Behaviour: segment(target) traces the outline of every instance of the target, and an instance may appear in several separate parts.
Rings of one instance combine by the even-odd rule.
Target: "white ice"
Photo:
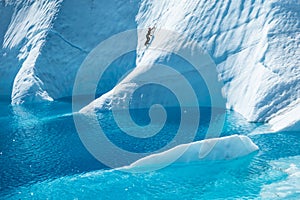
[[[295,156],[293,157],[289,157],[280,159],[276,161],[273,161],[270,163],[273,168],[272,170],[272,174],[269,175],[275,174],[274,171],[277,171],[283,175],[287,176],[276,182],[272,183],[268,185],[264,185],[260,193],[261,199],[275,199],[299,199],[300,197],[300,156]]]
[[[248,155],[258,150],[258,147],[252,141],[249,137],[240,135],[233,135],[224,137],[204,140],[180,145],[161,153],[151,155],[143,158],[131,164],[131,165],[122,169],[127,170],[131,170],[135,171],[144,170],[158,169],[174,163],[188,163],[206,160],[204,161],[229,160],[234,159]]]
[[[214,60],[219,81],[224,83],[223,94],[227,102],[227,107],[241,113],[248,121],[263,122],[270,122],[271,128],[275,131],[286,130],[299,131],[300,66],[300,50],[299,46],[300,36],[300,30],[299,26],[300,14],[299,10],[300,4],[298,0],[255,0],[251,1],[237,0],[210,1],[202,0],[126,0],[122,1],[48,0],[35,1],[31,0],[9,0],[1,2],[0,9],[3,18],[0,22],[0,41],[2,45],[0,52],[0,95],[10,96],[13,104],[18,104],[42,101],[50,101],[71,96],[76,73],[80,65],[88,53],[100,42],[121,31],[136,28],[143,29],[155,25],[158,29],[165,29],[182,33],[198,41]],[[137,49],[136,69],[122,82],[111,91],[105,94],[89,106],[83,109],[89,112],[90,108],[108,109],[112,106],[117,106],[121,98],[131,98],[130,94],[135,87],[143,69],[139,69],[146,63],[152,63],[168,55],[150,51],[145,51],[144,45],[146,33],[140,30]],[[177,40],[171,37],[166,37],[164,42],[169,48],[177,50],[189,45],[182,40]],[[121,63],[105,80],[115,80],[119,69],[126,68],[126,62]],[[104,84],[106,91],[115,86],[108,81]],[[155,37],[153,44],[159,44],[159,38]],[[159,97],[164,95],[158,94],[152,94]],[[163,81],[168,78],[162,77]]]

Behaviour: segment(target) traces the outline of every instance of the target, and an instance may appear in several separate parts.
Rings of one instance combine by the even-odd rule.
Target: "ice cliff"
[[[143,29],[155,24],[158,29],[164,29],[184,34],[199,42],[212,58],[216,65],[219,81],[224,83],[223,93],[227,103],[227,108],[233,109],[241,114],[250,121],[269,122],[275,131],[284,130],[300,130],[300,70],[299,66],[300,58],[300,4],[298,0],[219,0],[134,0],[114,1],[78,0],[46,0],[36,1],[30,0],[6,1],[2,0],[0,10],[1,17],[0,24],[0,40],[2,44],[0,66],[0,95],[10,96],[13,104],[18,104],[42,101],[50,101],[71,96],[76,73],[80,65],[89,52],[99,43],[114,34],[126,30],[136,28]],[[104,94],[95,101],[85,107],[83,111],[88,112],[98,109],[110,109],[116,102],[112,99],[125,98],[132,98],[125,94],[134,88],[137,80],[148,71],[139,67],[146,63],[153,63],[166,56],[144,50],[145,32],[138,32],[138,41],[136,49],[136,55],[131,55],[115,63],[115,68],[106,75],[105,81],[97,94]],[[165,41],[168,48],[177,50],[188,44],[183,41],[174,42],[170,36],[170,41]],[[114,88],[114,94],[110,91],[122,76],[121,73],[136,66],[132,72]],[[155,37],[153,43],[158,42],[159,38]],[[164,95],[152,94],[159,97]]]
[[[13,104],[18,104],[45,101],[49,101],[72,96],[72,89],[75,76],[80,65],[88,53],[99,43],[113,34],[136,27],[135,17],[138,7],[138,3],[134,1],[121,2],[117,0],[110,1],[78,0],[42,0],[38,1],[30,0],[19,0],[17,1],[10,0],[1,2],[0,12],[2,17],[1,24],[0,41],[2,44],[0,66],[0,87],[1,95],[10,96]],[[104,92],[113,87],[110,82],[114,82],[114,75],[107,84]],[[112,9],[115,13],[111,13]]]

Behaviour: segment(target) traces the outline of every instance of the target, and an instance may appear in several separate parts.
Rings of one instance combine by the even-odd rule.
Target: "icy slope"
[[[12,97],[23,95],[29,97],[28,101],[43,99],[51,100],[52,98],[48,96],[47,92],[42,89],[43,82],[34,74],[34,69],[36,61],[40,54],[41,49],[46,40],[47,30],[51,27],[51,23],[54,18],[57,11],[58,11],[60,0],[50,1],[44,0],[38,1],[21,0],[17,1],[2,1],[0,11],[3,18],[2,23],[0,35],[3,48],[1,49],[0,72],[1,76],[0,83],[0,87],[1,95],[9,95],[13,92]],[[35,94],[36,98],[32,95]]]
[[[296,0],[287,1],[281,0],[264,1],[260,0],[247,1],[239,0],[235,1],[227,0],[220,1],[190,0],[185,1],[175,0],[143,0],[137,18],[138,28],[142,29],[156,25],[157,29],[165,29],[185,34],[197,40],[202,46],[210,54],[217,65],[219,76],[225,85],[223,89],[227,100],[227,107],[239,112],[250,121],[259,121],[264,122],[274,119],[280,118],[284,123],[271,123],[276,131],[292,126],[291,130],[300,130],[295,125],[300,119],[300,115],[296,115],[299,106],[300,88],[300,72],[299,63],[300,47],[299,49],[300,33],[299,21],[300,17],[300,3]],[[135,89],[135,84],[141,75],[139,65],[154,62],[166,56],[158,54],[145,49],[144,45],[146,32],[140,32],[139,37],[137,67],[126,80],[120,84],[111,92],[102,97],[82,110],[84,112],[89,112],[96,110],[106,109],[116,105],[114,99],[126,96],[127,92]],[[185,43],[172,40],[172,34],[169,38],[168,48],[181,49]],[[156,36],[152,44],[160,43]],[[164,48],[166,42],[162,41],[160,47]]]
[[[95,47],[98,43],[112,35],[121,31],[136,27],[135,18],[138,8],[138,4],[134,1],[130,0],[121,2],[116,0],[111,1],[75,0],[43,0],[39,1],[29,0],[21,0],[17,1],[9,1],[1,4],[0,10],[6,18],[0,32],[3,43],[0,71],[1,76],[0,83],[1,95],[10,96],[13,104],[28,103],[42,101],[48,101],[65,97],[70,97],[72,94],[73,83],[78,69],[81,63],[89,51]],[[114,86],[117,81],[112,80],[107,82],[103,92],[106,92]],[[117,79],[118,72],[108,74],[111,79]],[[119,61],[125,63],[134,63],[134,56],[131,60],[125,60]],[[129,66],[123,63],[124,68]],[[108,10],[113,10],[116,12],[108,12]]]

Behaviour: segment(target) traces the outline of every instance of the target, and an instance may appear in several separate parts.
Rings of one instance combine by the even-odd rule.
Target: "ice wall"
[[[36,75],[35,77],[34,69],[36,61],[40,54],[41,49],[46,40],[47,30],[51,28],[51,24],[59,7],[61,1],[57,0],[51,1],[42,0],[40,1],[20,0],[18,1],[1,1],[1,16],[6,20],[1,20],[1,40],[2,44],[0,65],[1,80],[0,78],[0,87],[1,95],[7,96],[12,94],[12,98],[21,95],[29,97],[27,101],[33,101],[43,99],[51,100],[46,91],[43,91],[41,87],[43,83]]]
[[[267,122],[271,120],[271,124],[276,131],[284,129],[289,130],[299,130],[299,115],[296,114],[299,109],[300,85],[300,70],[299,66],[300,60],[299,35],[300,3],[296,0],[289,1],[279,0],[266,1],[260,0],[245,1],[241,0],[234,1],[228,0],[217,1],[191,0],[184,1],[158,0],[142,0],[139,12],[136,18],[138,27],[142,29],[155,25],[160,29],[165,29],[186,34],[199,42],[202,46],[211,56],[217,65],[217,69],[220,79],[225,85],[223,89],[227,102],[227,108],[237,111],[250,121],[261,122]],[[123,83],[116,87],[113,94],[108,93],[87,107],[83,111],[113,106],[111,99],[118,99],[118,92],[122,96],[134,86],[127,85]],[[140,32],[139,43],[137,50],[138,54],[137,66],[166,57],[153,52],[144,52],[145,32]],[[141,69],[137,67],[125,83],[136,83]],[[179,40],[172,43],[174,51],[186,45]],[[106,101],[110,106],[104,105]],[[153,43],[157,40],[155,36]],[[169,39],[172,41],[172,34]]]
[[[86,56],[98,43],[112,35],[119,32],[136,27],[135,18],[138,8],[138,2],[130,0],[121,2],[116,0],[111,1],[77,0],[43,0],[39,1],[27,0],[21,0],[19,1],[13,1],[3,2],[0,9],[6,19],[4,21],[0,31],[3,40],[3,44],[0,71],[1,75],[0,84],[1,95],[10,96],[13,104],[18,104],[42,101],[50,101],[71,96],[75,76],[80,65]],[[100,92],[106,92],[114,86],[115,81],[106,82],[106,90]],[[123,59],[123,66],[127,67],[130,63],[134,63],[134,60],[127,61]],[[117,79],[118,72],[109,74],[111,79]]]
[[[299,130],[299,115],[296,114],[299,109],[300,87],[300,47],[300,2],[296,0],[289,1],[279,0],[264,1],[260,0],[247,1],[241,0],[233,1],[229,0],[217,1],[166,1],[156,0],[150,1],[144,0],[137,16],[138,27],[143,28],[157,23],[158,27],[186,33],[202,44],[216,62],[219,75],[225,84],[224,90],[227,101],[227,107],[236,110],[250,121],[268,121],[272,119],[271,124],[275,130],[287,129],[292,130]],[[174,48],[178,48],[178,43],[174,43]],[[151,59],[150,55],[142,59]]]
[[[199,42],[214,60],[219,78],[225,84],[223,91],[227,101],[227,107],[239,112],[250,121],[257,121],[270,122],[274,130],[299,130],[300,115],[297,115],[299,109],[300,81],[299,55],[300,27],[300,4],[298,0],[235,0],[223,0],[219,1],[211,0],[139,0],[110,1],[78,0],[43,0],[39,1],[27,0],[2,0],[0,7],[1,17],[6,20],[0,20],[0,41],[2,45],[0,52],[0,95],[10,96],[13,104],[29,103],[40,101],[49,101],[71,96],[75,75],[81,63],[88,53],[100,42],[118,32],[134,28],[144,29],[154,25],[159,29],[165,29],[184,34]],[[121,99],[134,89],[136,81],[140,79],[145,69],[137,69],[144,63],[153,63],[167,56],[144,50],[144,46],[146,31],[139,31],[136,62],[134,56],[119,62],[111,73],[107,74],[99,94],[107,92],[115,85],[122,72],[131,67],[135,61],[137,68],[125,79],[128,84],[118,85],[114,90],[114,94],[108,92],[84,109],[86,111],[103,108],[108,109],[112,106],[111,99]],[[186,45],[183,40],[178,42],[169,37],[170,41],[165,41],[164,45],[171,49],[177,50]],[[155,37],[153,44],[157,43],[159,38]],[[152,94],[156,96],[164,96],[157,94]]]

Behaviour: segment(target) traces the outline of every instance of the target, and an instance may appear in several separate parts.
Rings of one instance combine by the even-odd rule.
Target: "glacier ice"
[[[299,111],[300,81],[299,61],[300,21],[299,0],[269,0],[238,1],[225,0],[212,2],[203,0],[154,0],[100,1],[44,0],[38,1],[28,0],[8,1],[1,1],[0,12],[4,19],[0,21],[0,41],[2,45],[0,52],[0,95],[10,96],[13,104],[29,103],[40,101],[50,101],[71,96],[76,73],[80,65],[88,53],[100,42],[119,32],[130,29],[137,28],[141,30],[155,24],[158,29],[164,29],[184,34],[199,42],[214,60],[220,81],[224,82],[223,92],[227,102],[227,108],[233,109],[241,114],[250,121],[261,122],[269,122],[273,130],[299,131],[300,116]],[[133,89],[143,70],[141,66],[146,63],[153,63],[166,56],[153,51],[144,52],[145,32],[139,31],[136,52],[136,60],[123,60],[116,64],[113,71],[107,74],[106,80],[121,78],[116,74],[133,64],[137,66],[129,76],[125,77],[126,83],[115,85],[117,81],[107,81],[99,94],[106,93],[82,110],[88,111],[95,107],[99,109],[109,109],[114,99],[120,99],[127,95]],[[174,42],[171,37],[164,42],[171,48],[177,50],[188,44],[181,42]],[[153,43],[159,44],[159,38],[155,37]],[[112,9],[116,12],[106,12]]]
[[[0,28],[8,28],[5,30],[1,31],[1,39],[3,48],[1,50],[0,71],[1,76],[0,87],[1,95],[11,95],[13,99],[21,97],[28,97],[28,101],[40,101],[41,99],[52,100],[52,98],[47,95],[47,91],[43,90],[41,87],[44,83],[34,74],[36,61],[40,55],[40,51],[46,40],[47,31],[50,27],[58,8],[59,0],[53,1],[41,0],[43,1],[7,1],[3,2],[0,9],[8,21]],[[19,103],[23,103],[22,99]]]
[[[191,143],[185,144],[180,145],[161,153],[155,154],[150,155],[146,157],[140,159],[128,166],[120,169],[122,170],[142,171],[144,170],[159,169],[173,163],[189,163],[204,160],[229,160],[245,156],[250,154],[258,150],[258,147],[254,144],[250,138],[246,136],[236,135],[222,137],[220,138],[208,139]]]
[[[18,104],[42,101],[49,101],[72,96],[72,89],[75,76],[80,65],[88,53],[100,42],[113,34],[135,27],[135,16],[139,5],[135,1],[130,0],[126,3],[115,0],[113,1],[90,1],[80,0],[76,1],[70,0],[46,0],[38,1],[28,0],[10,1],[1,4],[0,10],[7,16],[6,26],[1,27],[1,34],[4,27],[8,30],[3,30],[3,48],[1,49],[0,72],[1,76],[0,83],[0,87],[1,95],[10,96],[13,104]],[[113,80],[118,72],[109,74]],[[108,10],[117,10],[113,15]],[[121,60],[127,68],[126,63],[132,62]],[[106,84],[111,88],[109,80]],[[117,22],[116,26],[110,25]]]
[[[299,130],[299,126],[295,126],[300,118],[296,115],[299,96],[299,56],[299,20],[299,1],[288,2],[284,1],[234,1],[220,1],[213,3],[205,1],[150,1],[144,0],[141,5],[136,19],[139,28],[145,28],[154,24],[162,29],[171,30],[187,34],[200,42],[213,58],[217,65],[217,70],[221,79],[225,84],[224,89],[227,102],[227,107],[239,112],[250,121],[261,122],[271,121],[272,128],[277,131],[286,129],[291,130]],[[139,66],[145,63],[150,63],[165,56],[149,51],[145,53],[143,45],[145,32],[139,34],[139,43],[137,49],[137,67],[125,81],[118,85],[113,90],[99,98],[95,102],[83,109],[84,111],[102,108],[109,109],[113,104],[113,100],[133,90],[141,70]],[[174,50],[183,47],[183,43],[170,40],[170,44]],[[285,123],[280,123],[277,118],[282,118]],[[273,124],[274,120],[278,122]]]

